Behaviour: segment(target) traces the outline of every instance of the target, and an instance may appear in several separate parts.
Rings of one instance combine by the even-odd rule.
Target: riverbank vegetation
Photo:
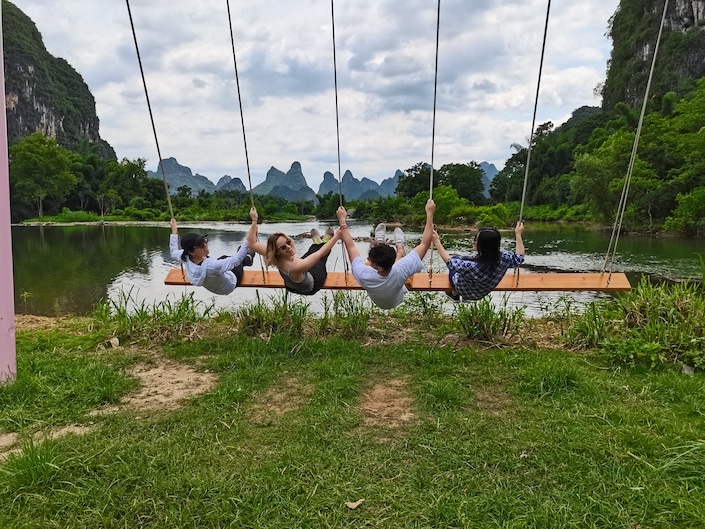
[[[705,505],[699,492],[705,485],[703,353],[702,323],[705,298],[701,284],[655,286],[643,281],[633,291],[595,303],[579,314],[567,298],[545,305],[543,319],[527,319],[521,310],[486,302],[456,305],[450,316],[437,296],[410,295],[403,306],[387,314],[371,308],[363,293],[332,292],[321,315],[312,318],[305,303],[288,297],[265,298],[231,311],[216,311],[187,297],[137,307],[128,297],[98,306],[93,316],[17,326],[18,377],[0,390],[0,490],[0,524],[4,527],[298,527],[628,527],[655,528],[696,527],[705,524]],[[173,392],[150,389],[135,397],[139,388],[170,377],[145,377],[163,366],[186,368],[194,394],[179,405],[142,406],[152,395]]]
[[[568,121],[555,129],[551,121],[538,126],[532,141],[532,164],[527,174],[524,220],[585,221],[603,225],[612,225],[630,159],[639,115],[638,110],[619,102],[611,111],[585,107],[575,111]],[[83,143],[79,152],[70,152],[37,132],[11,146],[10,174],[13,223],[29,219],[71,221],[78,220],[168,220],[169,214],[162,180],[146,177],[145,160],[100,160],[97,147]],[[669,92],[658,102],[653,101],[643,125],[623,224],[625,229],[652,232],[666,231],[695,237],[705,233],[705,143],[702,139],[705,122],[705,79],[701,79],[692,91],[681,97]],[[518,218],[518,203],[522,200],[528,147],[516,144],[516,150],[485,192],[481,167],[475,162],[447,164],[433,171],[434,199],[437,203],[437,222],[446,224],[511,226]],[[400,175],[395,196],[345,202],[358,218],[375,223],[380,221],[415,222],[423,215],[423,205],[427,197],[432,167],[421,161]],[[171,196],[177,220],[248,220],[250,195],[235,191],[202,192],[193,197],[188,186],[182,186]],[[259,195],[254,198],[262,218],[269,220],[300,220],[311,215],[331,220],[341,197],[331,192],[312,201],[291,203],[275,195]]]

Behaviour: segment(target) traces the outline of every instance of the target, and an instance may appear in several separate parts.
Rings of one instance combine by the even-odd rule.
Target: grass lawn
[[[243,332],[224,316],[196,324],[186,340],[183,333],[162,339],[123,339],[119,347],[105,346],[110,332],[89,319],[73,318],[48,326],[18,327],[18,379],[0,389],[0,435],[17,440],[0,447],[0,528],[164,527],[235,528],[614,528],[705,528],[705,385],[701,374],[687,375],[670,365],[623,367],[598,350],[576,352],[561,344],[560,332],[544,346],[520,330],[518,338],[491,344],[468,340],[450,316],[393,314],[372,316],[357,337],[306,321],[303,332]],[[162,364],[185,367],[196,391],[177,406],[126,405],[124,400],[144,383],[136,374]],[[69,425],[63,436],[46,434]]]

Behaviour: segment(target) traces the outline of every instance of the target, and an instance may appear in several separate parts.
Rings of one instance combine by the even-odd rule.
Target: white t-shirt
[[[351,269],[353,275],[358,282],[367,292],[371,300],[379,307],[383,309],[391,309],[402,303],[404,296],[408,291],[405,285],[406,280],[412,275],[421,271],[423,267],[423,263],[416,251],[411,251],[409,254],[395,263],[387,276],[382,276],[373,268],[365,264],[361,257],[357,257],[353,260]]]

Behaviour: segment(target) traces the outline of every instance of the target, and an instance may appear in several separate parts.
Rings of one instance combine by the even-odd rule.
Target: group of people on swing
[[[385,223],[378,225],[365,262],[362,257],[347,227],[347,212],[342,205],[337,209],[338,229],[328,228],[323,237],[316,229],[311,232],[313,243],[303,256],[298,257],[293,239],[282,232],[272,233],[265,243],[257,241],[259,216],[255,206],[250,209],[251,224],[246,237],[234,255],[214,259],[209,256],[207,236],[193,232],[186,233],[179,240],[176,219],[171,220],[170,254],[174,260],[182,260],[187,277],[193,286],[202,286],[216,294],[230,294],[242,280],[243,267],[253,265],[255,253],[262,255],[265,265],[277,267],[289,292],[305,295],[313,295],[323,287],[327,276],[326,262],[331,251],[339,239],[343,241],[350,260],[352,275],[367,293],[373,303],[383,309],[391,309],[401,304],[407,291],[406,282],[412,276],[422,270],[424,258],[432,242],[448,269],[449,284],[446,293],[454,302],[480,300],[495,289],[508,269],[523,264],[525,251],[522,235],[525,227],[521,221],[515,226],[516,246],[514,252],[501,249],[501,234],[496,228],[479,228],[474,237],[474,255],[450,255],[442,244],[433,222],[436,205],[430,198],[425,205],[426,220],[420,243],[407,254],[405,235],[400,228],[395,228],[393,244],[387,244]]]

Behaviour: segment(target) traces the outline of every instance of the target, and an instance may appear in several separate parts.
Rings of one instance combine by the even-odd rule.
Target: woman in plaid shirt
[[[451,256],[442,245],[438,233],[434,231],[433,242],[449,270],[449,278],[451,290],[445,293],[455,301],[464,301],[479,300],[491,292],[500,282],[509,268],[517,266],[524,262],[525,249],[522,238],[524,227],[523,222],[518,222],[515,228],[516,240],[516,252],[511,252],[500,249],[501,234],[494,228],[481,228],[474,237],[475,256]]]

